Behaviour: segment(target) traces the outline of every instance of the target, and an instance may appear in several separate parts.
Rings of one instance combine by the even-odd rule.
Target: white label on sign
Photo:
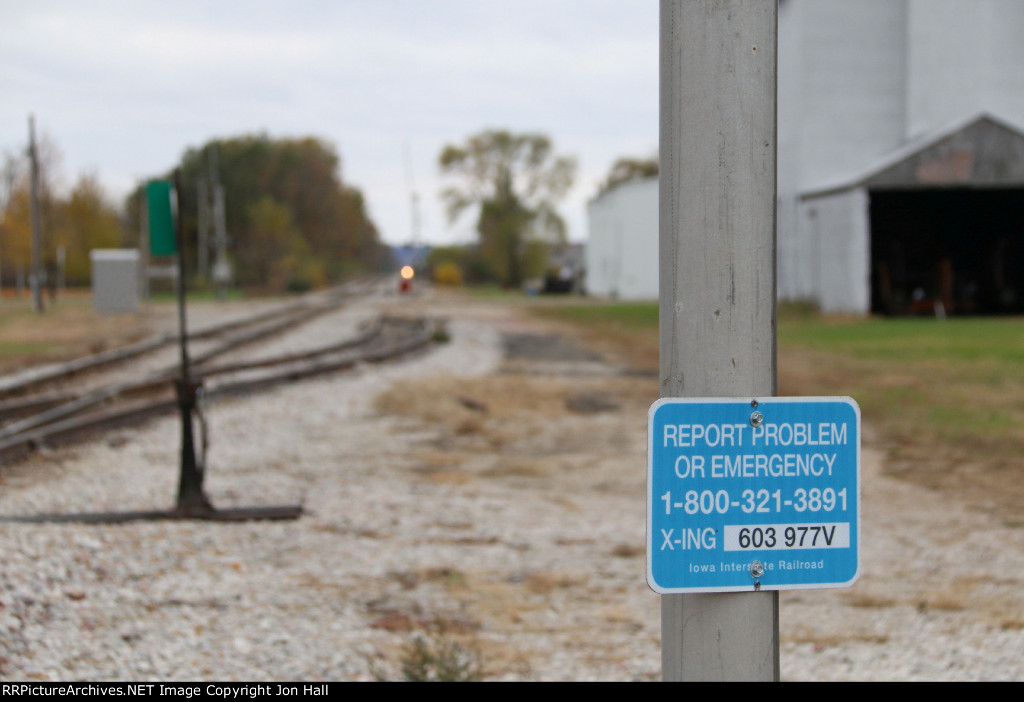
[[[850,526],[848,522],[843,523],[746,525],[725,525],[723,549],[727,551],[822,549],[850,548]]]

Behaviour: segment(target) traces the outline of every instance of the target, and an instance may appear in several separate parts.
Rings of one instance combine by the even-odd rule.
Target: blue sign
[[[860,410],[855,401],[846,397],[748,399],[744,398],[660,399],[649,411],[648,479],[648,584],[662,594],[844,587],[852,585],[859,575],[860,507]]]

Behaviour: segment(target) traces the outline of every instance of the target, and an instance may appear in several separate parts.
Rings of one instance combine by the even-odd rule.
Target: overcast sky
[[[467,242],[475,237],[471,216],[449,228],[437,196],[442,185],[435,162],[443,146],[486,128],[546,132],[560,153],[577,156],[580,168],[576,184],[560,208],[573,241],[586,239],[585,205],[617,156],[653,156],[658,140],[658,3],[654,0],[295,0],[284,2],[193,0],[159,3],[136,0],[0,0],[0,150],[11,152],[26,147],[28,113],[34,113],[38,130],[59,145],[65,185],[84,172],[94,172],[118,203],[138,180],[170,170],[185,150],[212,139],[264,132],[273,137],[319,136],[333,144],[342,157],[344,180],[364,190],[372,216],[387,243],[408,243],[412,232],[408,166],[421,201],[422,238],[431,243]]]

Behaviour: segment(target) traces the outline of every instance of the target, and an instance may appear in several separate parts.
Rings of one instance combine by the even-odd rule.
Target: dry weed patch
[[[547,478],[560,471],[593,466],[592,461],[574,457],[569,463],[553,464],[551,458],[568,454],[620,453],[624,450],[642,450],[643,419],[651,396],[634,392],[635,379],[613,380],[602,378],[571,383],[540,377],[502,375],[473,378],[435,377],[397,385],[380,394],[374,402],[378,411],[410,418],[433,425],[440,431],[433,443],[435,450],[421,459],[421,472],[429,473],[429,466],[450,471],[454,464],[464,469],[469,457],[492,456],[494,460],[471,471],[492,478]],[[583,396],[592,397],[595,408],[599,403],[606,410],[581,412],[568,400]],[[637,426],[617,421],[624,412],[635,413]],[[439,474],[436,480],[460,480],[456,477]]]
[[[812,644],[816,650],[820,650],[841,645],[848,642],[860,642],[874,644],[883,644],[889,641],[889,635],[860,631],[851,631],[846,634],[825,634],[804,627],[781,634],[780,640],[786,643],[801,644]]]
[[[634,558],[646,555],[646,546],[634,544],[620,543],[613,548],[611,552],[611,556],[622,558]]]
[[[985,613],[988,620],[996,625],[1000,625],[1007,620],[1007,612],[1020,612],[1024,601],[1024,597],[1018,580],[1010,578],[1001,579],[984,575],[954,578],[945,588],[927,591],[918,605],[918,610],[925,611],[932,609],[950,612],[957,612],[968,609]]]
[[[519,418],[524,415],[549,419],[557,418],[566,415],[565,399],[569,389],[564,382],[545,379],[502,376],[488,376],[477,378],[461,378],[441,376],[397,384],[377,397],[375,403],[376,408],[383,413],[412,416],[431,423],[442,423],[454,428],[474,421],[501,422]],[[469,398],[486,406],[485,410],[470,408],[465,401]]]
[[[338,583],[326,581],[318,577],[311,574],[307,574],[295,579],[299,587],[311,589],[316,591],[334,593],[347,596],[353,589],[352,587]]]
[[[366,662],[374,678],[379,681],[400,680],[408,682],[467,682],[483,680],[484,674],[480,653],[474,633],[479,627],[479,623],[457,618],[437,617],[433,619],[408,614],[397,610],[391,610],[374,620],[370,627],[394,633],[412,633],[411,637],[397,650],[392,649],[391,655],[377,651],[374,655],[366,657]]]
[[[90,295],[69,294],[61,297],[55,305],[46,299],[46,312],[41,315],[35,313],[28,298],[16,303],[7,302],[0,311],[0,370],[6,371],[37,363],[63,360],[98,352],[137,341],[153,333],[152,322],[153,310],[134,314],[100,315],[92,309]]]
[[[421,571],[421,576],[424,581],[439,583],[448,588],[462,588],[466,587],[468,580],[466,574],[454,568],[442,567],[437,568],[432,568]]]
[[[416,627],[416,620],[408,614],[397,610],[390,610],[392,611],[383,612],[369,623],[370,628],[384,630],[390,632],[406,632],[410,631]]]
[[[497,466],[484,471],[481,475],[493,478],[513,477],[524,478],[542,478],[548,475],[547,461],[540,459],[515,458],[507,459],[499,459]]]
[[[546,610],[549,604],[543,596],[539,596],[522,586],[528,576],[511,581],[507,579],[500,580],[489,580],[475,579],[472,593],[473,599],[471,608],[481,620],[498,624],[521,626],[526,625],[531,612]]]
[[[844,603],[852,607],[861,608],[887,608],[896,606],[898,603],[895,599],[869,592],[859,592],[857,590],[844,592]]]
[[[432,452],[428,451],[416,454],[420,464],[415,470],[426,472],[433,470],[446,470],[461,466],[465,459],[464,454],[453,452]]]
[[[408,469],[428,482],[436,484],[465,484],[473,481],[473,474],[462,468],[467,456],[463,453],[451,452],[428,452],[417,455],[420,463]]]
[[[643,625],[636,621],[635,613],[623,607],[614,605],[610,605],[599,608],[598,616],[608,622],[627,624],[638,630],[643,628]]]
[[[475,526],[472,522],[464,521],[456,521],[438,520],[433,522],[433,525],[442,528],[452,530],[466,530],[471,529]]]
[[[999,578],[988,575],[974,575],[954,579],[942,590],[926,592],[918,604],[918,610],[962,611],[968,609],[982,614],[991,626],[1006,628],[1006,624],[1020,618],[1019,614],[1024,606],[1024,595],[1019,578]]]
[[[917,604],[917,610],[923,613],[930,610],[934,610],[950,612],[958,612],[967,609],[967,602],[962,594],[946,590],[948,591],[934,592],[926,593],[923,599],[919,600]]]
[[[530,573],[525,577],[524,582],[525,586],[531,593],[538,594],[548,594],[559,589],[566,589],[585,585],[587,580],[586,576],[579,576],[567,574],[537,573]]]
[[[548,496],[548,501],[561,507],[571,513],[579,512],[581,509],[579,505],[568,498],[560,496]]]
[[[460,470],[449,470],[427,466],[418,466],[410,470],[415,473],[428,482],[437,485],[463,485],[472,482],[474,478],[473,474]]]

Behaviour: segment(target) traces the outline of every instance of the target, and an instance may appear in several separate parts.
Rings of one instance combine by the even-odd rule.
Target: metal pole
[[[203,490],[203,470],[196,458],[193,428],[193,417],[195,413],[202,382],[191,379],[186,310],[187,286],[183,227],[184,201],[179,170],[174,171],[174,190],[177,200],[175,215],[175,230],[177,247],[178,279],[177,295],[180,331],[181,378],[175,382],[182,424],[181,468],[177,509],[180,514],[187,516],[201,516],[211,513],[213,509]]]
[[[57,261],[57,288],[62,295],[65,291],[66,283],[66,248],[64,245],[60,245],[57,249],[56,255]]]
[[[214,207],[213,211],[215,230],[215,240],[216,250],[213,276],[216,286],[216,294],[218,301],[226,300],[227,287],[230,276],[226,254],[227,244],[225,198],[223,186],[217,182],[214,192]]]
[[[182,207],[184,200],[181,187],[180,171],[175,170],[173,177],[173,189],[176,201],[176,206],[172,211],[174,215],[174,227],[176,240],[178,272],[177,299],[179,318],[180,355],[182,372],[182,379],[187,382],[190,380],[190,361],[188,353],[188,335],[186,311],[186,297],[187,293],[186,280],[186,268],[183,226],[183,214]]]
[[[207,188],[207,179],[200,174],[197,185],[198,195],[198,233],[197,256],[197,276],[209,284],[209,268],[208,264],[209,250],[208,238],[209,224],[209,198]]]
[[[775,355],[776,42],[778,5],[773,0],[661,0],[660,62],[660,383],[663,397],[751,397],[776,394]],[[778,596],[776,592],[662,595],[662,660],[664,680],[778,680]]]
[[[39,182],[39,176],[38,157],[35,138],[34,117],[29,115],[29,129],[30,135],[29,152],[31,172],[30,194],[31,204],[31,219],[32,235],[31,262],[29,276],[29,283],[34,305],[37,312],[43,312],[41,261],[41,224],[38,198]]]
[[[226,254],[227,245],[226,218],[224,188],[220,181],[218,155],[216,143],[208,146],[210,195],[213,199],[210,225],[213,230],[215,251],[212,275],[212,279],[215,287],[217,300],[222,301],[226,299],[227,287],[230,280],[230,269]]]
[[[150,295],[150,241],[148,215],[148,208],[145,183],[139,190],[140,198],[140,277],[139,281],[140,294],[143,299],[148,300]]]

